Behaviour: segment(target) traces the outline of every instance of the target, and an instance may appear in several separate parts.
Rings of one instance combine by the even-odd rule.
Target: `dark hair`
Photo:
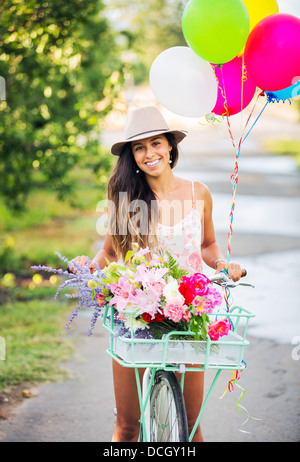
[[[118,257],[124,258],[128,250],[132,250],[133,243],[137,243],[139,247],[145,247],[151,244],[148,230],[151,222],[151,233],[155,241],[155,231],[158,220],[158,209],[155,195],[149,185],[143,171],[136,173],[137,167],[131,148],[131,142],[124,145],[108,185],[108,198],[114,205],[114,210],[109,210],[109,228],[112,235],[114,249]],[[171,160],[172,158],[171,169],[175,166],[178,160],[178,148],[175,137],[171,132],[164,135],[172,148],[170,155]],[[139,208],[139,226],[134,230],[131,224],[131,220],[134,215],[133,211],[129,210],[129,204],[133,205],[133,209]],[[144,207],[139,207],[138,201],[143,201],[147,206],[147,211]],[[127,193],[120,198],[120,193]],[[141,230],[146,232],[141,233]]]

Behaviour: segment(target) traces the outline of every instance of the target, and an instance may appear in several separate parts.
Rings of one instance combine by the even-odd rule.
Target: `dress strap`
[[[192,208],[194,209],[196,205],[195,198],[194,187],[194,183],[192,180]]]

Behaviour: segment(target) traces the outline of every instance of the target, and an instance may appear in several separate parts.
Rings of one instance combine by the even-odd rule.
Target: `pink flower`
[[[208,291],[211,284],[211,282],[204,274],[200,273],[196,273],[190,277],[190,284],[191,284],[196,295],[205,295]]]
[[[222,301],[222,297],[220,293],[217,289],[213,288],[210,288],[207,296],[208,296],[213,305],[213,306],[217,306],[221,305]]]
[[[167,303],[164,309],[164,315],[175,322],[178,322],[182,320],[184,315],[185,314],[188,307],[181,301],[177,299],[172,299],[171,301]]]
[[[156,312],[161,313],[161,310],[159,308],[159,303],[160,297],[155,289],[150,286],[145,290],[137,289],[134,298],[134,302],[140,309],[140,314],[147,313],[154,319]]]
[[[184,320],[188,322],[190,321],[191,317],[192,316],[191,311],[186,311],[183,315],[183,320]]]
[[[158,282],[162,284],[166,283],[165,282],[162,277],[170,270],[167,268],[148,268],[144,265],[139,265],[136,272],[134,279],[135,282],[139,282],[140,283],[145,287],[146,287],[153,284]]]
[[[216,321],[209,325],[208,330],[208,334],[211,339],[211,340],[215,341],[219,339],[219,337],[221,337],[228,334],[229,330],[231,330],[231,324],[229,320],[222,320],[220,321]]]
[[[156,266],[160,264],[162,262],[166,262],[168,261],[168,257],[169,256],[165,255],[162,257],[154,253],[151,256],[152,258],[150,262],[149,263],[150,266]]]
[[[148,246],[145,248],[141,248],[137,251],[135,255],[138,255],[143,256],[150,252],[150,250]]]
[[[215,289],[214,288],[210,288],[206,294],[207,295],[203,296],[196,295],[192,303],[195,307],[196,309],[195,314],[201,316],[202,312],[203,313],[211,314],[216,306],[220,305],[222,302],[222,297],[220,293]]]
[[[97,301],[100,307],[102,307],[106,304],[105,295],[101,294],[103,293],[98,293],[95,298],[96,298]]]
[[[157,293],[159,297],[159,298],[163,295],[163,291],[165,286],[165,284],[163,284],[160,282],[154,282],[148,287],[152,287]]]
[[[205,298],[198,296],[196,296],[193,301],[192,303],[195,307],[195,314],[201,316],[203,312],[204,313],[208,313],[207,304]]]
[[[116,305],[117,311],[122,312],[128,303],[134,302],[134,298],[135,294],[134,285],[129,282],[127,277],[120,277],[118,284],[114,283],[109,284],[110,289],[115,296],[110,300],[109,305]]]

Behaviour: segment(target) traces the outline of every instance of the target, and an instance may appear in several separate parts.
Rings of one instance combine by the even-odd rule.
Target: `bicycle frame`
[[[200,412],[188,439],[191,441],[199,424],[212,392],[216,384],[222,370],[243,370],[245,367],[243,360],[244,347],[250,343],[246,340],[249,320],[256,315],[240,306],[235,306],[228,312],[213,312],[211,316],[222,316],[230,320],[233,326],[233,331],[236,332],[240,326],[240,321],[242,318],[245,322],[242,336],[238,336],[238,339],[225,341],[212,341],[208,336],[205,342],[205,355],[203,364],[175,363],[168,362],[168,351],[172,336],[176,336],[189,337],[195,334],[190,331],[174,331],[166,334],[162,340],[148,339],[147,340],[134,338],[133,328],[131,322],[131,334],[130,338],[122,338],[122,342],[126,345],[130,354],[127,359],[122,358],[118,352],[116,337],[117,339],[116,329],[114,323],[114,308],[107,305],[104,312],[103,323],[104,328],[110,332],[110,346],[107,352],[112,358],[124,367],[134,368],[136,379],[139,403],[141,412],[140,424],[141,425],[143,441],[148,442],[150,433],[150,408],[149,404],[150,394],[156,371],[160,369],[172,371],[181,373],[180,387],[183,393],[185,373],[189,371],[204,371],[207,369],[215,369],[216,373],[202,404]],[[221,348],[234,348],[238,350],[235,361],[227,364],[213,364],[211,361],[211,353],[214,346]],[[136,345],[147,343],[150,351],[158,345],[162,350],[161,361],[137,361],[135,357],[137,352]],[[146,368],[143,378],[142,385],[139,375],[139,369]],[[136,312],[126,312],[133,318]],[[176,340],[182,342],[188,342],[185,340]],[[110,310],[110,319],[108,319],[108,314]],[[231,320],[235,318],[235,323]]]

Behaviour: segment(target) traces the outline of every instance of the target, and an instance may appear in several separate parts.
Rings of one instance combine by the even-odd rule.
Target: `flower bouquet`
[[[208,334],[214,341],[221,336],[227,334],[231,324],[227,321],[211,323],[208,315],[212,313],[217,306],[221,305],[222,298],[218,290],[214,288],[211,282],[205,275],[198,273],[188,276],[186,271],[180,269],[177,260],[169,253],[162,250],[150,253],[149,248],[128,252],[125,259],[126,267],[112,262],[104,269],[105,281],[110,293],[101,291],[94,295],[101,305],[107,303],[115,308],[117,321],[122,323],[124,328],[123,333],[131,331],[138,338],[159,338],[171,331],[192,331],[194,340],[206,339]]]
[[[94,273],[90,272],[88,260],[85,266],[81,266],[72,260],[74,272],[42,266],[34,266],[33,269],[53,272],[66,277],[66,281],[58,288],[56,296],[66,287],[72,288],[72,292],[65,295],[69,298],[76,299],[77,303],[66,325],[66,330],[82,308],[87,308],[92,310],[90,331],[90,336],[98,318],[103,316],[105,308],[111,307],[111,312],[115,329],[115,336],[127,338],[133,337],[137,339],[161,339],[171,332],[175,332],[174,338],[179,338],[181,332],[185,334],[184,340],[203,341],[209,340],[216,341],[221,337],[227,335],[231,328],[231,323],[229,319],[224,319],[212,321],[209,315],[222,304],[222,296],[205,275],[198,272],[189,276],[186,271],[180,268],[178,262],[171,254],[161,249],[155,253],[147,248],[137,248],[127,253],[124,264],[107,261],[107,265],[102,271],[99,267]],[[56,252],[60,259],[69,264],[68,260]]]

